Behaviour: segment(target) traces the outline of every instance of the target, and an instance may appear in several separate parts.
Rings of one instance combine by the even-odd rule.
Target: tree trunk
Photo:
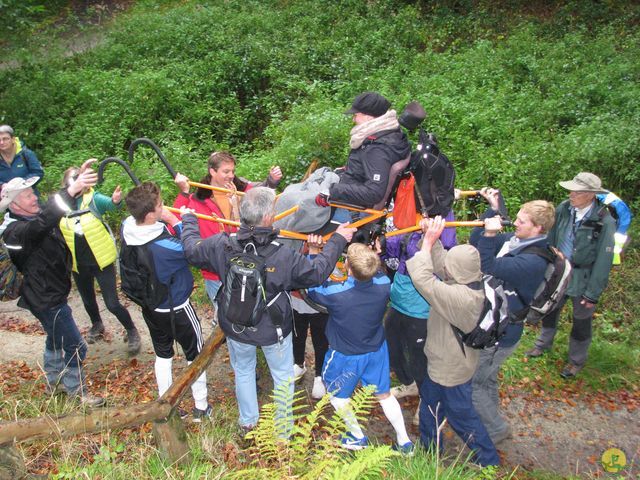
[[[54,418],[50,416],[45,416],[13,422],[0,422],[0,446],[11,445],[15,442],[52,436],[65,437],[81,434],[98,432],[112,429],[136,426],[151,421],[167,418],[172,410],[192,384],[208,366],[225,337],[218,328],[208,339],[199,355],[179,378],[175,380],[167,392],[159,399],[153,402],[118,408],[106,408],[89,411],[85,413]]]

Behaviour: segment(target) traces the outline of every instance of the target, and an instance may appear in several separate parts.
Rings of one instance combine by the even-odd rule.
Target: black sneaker
[[[206,409],[205,410],[201,410],[195,407],[193,408],[192,413],[192,421],[195,423],[200,423],[206,418],[210,418],[212,415],[212,409],[211,405],[207,405]]]
[[[86,336],[86,340],[88,344],[92,344],[96,342],[96,341],[100,339],[104,339],[105,328],[102,322],[92,324],[92,325]]]
[[[181,417],[180,418],[184,420],[185,419],[189,416],[189,413],[184,409],[179,407],[179,408],[176,409],[177,414]]]

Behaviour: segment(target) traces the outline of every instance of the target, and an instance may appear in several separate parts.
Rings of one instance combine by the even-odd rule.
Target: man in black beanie
[[[350,152],[346,167],[339,182],[331,186],[330,191],[319,194],[316,198],[316,203],[321,206],[328,206],[329,201],[333,201],[370,208],[385,198],[389,177],[389,173],[393,164],[410,156],[410,145],[405,134],[400,128],[395,110],[390,109],[391,103],[377,92],[364,92],[355,98],[350,109],[345,112],[346,115],[352,115],[355,126],[351,129]],[[333,219],[342,221],[349,219]]]

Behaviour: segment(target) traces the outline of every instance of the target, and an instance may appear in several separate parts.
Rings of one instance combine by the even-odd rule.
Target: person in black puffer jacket
[[[395,110],[390,110],[391,103],[377,92],[365,92],[356,97],[350,109],[344,113],[352,116],[355,126],[351,131],[350,145],[351,149],[345,170],[342,172],[340,182],[331,186],[329,191],[321,193],[316,197],[316,204],[327,207],[330,200],[370,208],[382,200],[386,192],[391,168],[394,163],[405,159],[410,155],[411,149],[409,141],[400,127]]]

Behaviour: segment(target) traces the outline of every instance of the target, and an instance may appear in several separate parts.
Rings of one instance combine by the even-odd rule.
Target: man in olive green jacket
[[[560,204],[556,210],[556,222],[548,236],[549,244],[555,246],[570,260],[573,267],[572,277],[564,300],[556,309],[543,319],[543,327],[534,348],[526,354],[531,357],[538,357],[551,348],[557,329],[557,324],[561,309],[566,301],[571,298],[573,306],[573,327],[570,335],[568,363],[560,374],[564,378],[574,377],[585,365],[592,336],[592,321],[596,303],[607,285],[613,258],[614,238],[616,223],[605,206],[596,199],[596,194],[607,191],[602,188],[600,178],[591,173],[581,172],[570,181],[559,182],[561,186],[569,191],[569,199]]]
[[[471,348],[463,348],[452,327],[456,327],[466,333],[474,329],[482,311],[485,297],[483,285],[479,252],[472,245],[459,245],[446,252],[438,240],[446,222],[440,217],[433,219],[423,220],[421,224],[425,233],[421,249],[407,263],[407,268],[416,289],[431,305],[425,351],[427,358],[427,376],[420,384],[420,431],[422,444],[426,447],[438,445],[442,450],[443,442],[439,428],[445,417],[456,433],[467,443],[473,454],[473,460],[483,466],[498,465],[500,461],[493,443],[473,406],[471,381],[478,362],[478,351]]]

